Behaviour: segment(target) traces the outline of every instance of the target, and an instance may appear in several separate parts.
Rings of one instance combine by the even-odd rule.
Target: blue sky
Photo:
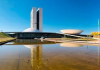
[[[83,34],[89,34],[93,31],[97,31],[97,21],[98,17],[100,20],[100,0],[0,0],[0,30],[7,31],[16,31],[20,32],[30,27],[30,14],[32,7],[36,7],[39,8],[39,7],[43,8],[43,31],[46,32],[60,32],[61,29],[79,29],[84,30]]]

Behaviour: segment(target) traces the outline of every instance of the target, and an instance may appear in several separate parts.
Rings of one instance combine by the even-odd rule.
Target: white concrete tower
[[[38,8],[37,13],[37,29],[42,32],[43,30],[43,15],[42,8]]]
[[[36,7],[33,7],[31,13],[31,28],[37,29],[37,12],[36,14],[37,10],[36,12]]]
[[[33,7],[31,13],[31,28],[26,29],[22,32],[42,32],[42,26],[43,28],[42,23],[43,22],[42,19],[43,21],[42,14],[42,8],[39,8],[37,11],[36,7]]]

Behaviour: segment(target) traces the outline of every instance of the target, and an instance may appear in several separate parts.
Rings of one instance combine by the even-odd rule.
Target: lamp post
[[[98,44],[99,42],[99,18],[98,20]]]

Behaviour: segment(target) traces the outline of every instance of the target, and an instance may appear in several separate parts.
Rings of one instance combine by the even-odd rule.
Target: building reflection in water
[[[22,44],[26,47],[30,49],[31,50],[30,54],[31,52],[31,65],[33,69],[34,70],[43,70],[42,66],[43,64],[43,58],[42,60],[43,56],[42,58],[43,55],[42,44],[45,43],[45,44],[49,42],[45,42],[46,41],[43,42],[36,40],[37,41],[33,40],[18,40],[14,43],[17,44]],[[63,42],[65,43],[61,43],[60,46],[63,47],[82,47],[85,45],[83,43],[69,42]],[[100,64],[99,57],[99,45],[98,48],[98,55],[97,60],[98,66]],[[85,44],[88,50],[89,50],[88,47],[89,45],[93,45],[91,44]],[[37,44],[38,43],[36,42],[40,43],[41,44]],[[36,44],[32,44],[35,43],[36,43]]]
[[[33,70],[37,70],[42,68],[42,45],[23,45],[26,47],[31,49],[31,64],[33,68]]]
[[[42,68],[42,63],[43,65],[42,58],[42,53],[43,55],[42,51],[43,53],[42,48],[42,44],[55,44],[55,42],[47,41],[45,41],[41,40],[43,41],[36,39],[37,40],[31,39],[24,39],[26,40],[22,39],[17,39],[19,40],[14,41],[14,45],[24,45],[26,47],[31,49],[31,64],[33,69],[36,70],[41,70]]]
[[[79,43],[69,42],[63,42],[65,43],[61,43],[60,46],[65,47],[83,47],[83,45]]]
[[[83,45],[85,44],[83,43],[69,42],[61,43],[60,46],[57,46],[60,44],[54,45],[56,44],[52,45],[49,44],[44,47],[42,45],[42,43],[48,43],[46,42],[39,42],[41,44],[34,44],[33,45],[34,41],[35,40],[19,40],[21,41],[17,41],[13,44],[16,45],[24,45],[25,47],[23,48],[23,46],[22,47],[23,49],[21,54],[22,57],[20,57],[25,59],[19,59],[19,63],[17,67],[19,67],[18,69],[24,68],[24,70],[27,69],[25,70],[66,70],[70,69],[72,70],[76,68],[76,69],[80,70],[83,65],[83,67],[84,70],[91,69],[98,70],[100,69],[99,65],[100,63],[100,59],[99,54],[100,54],[99,50],[99,46],[97,46],[97,47],[92,44],[90,44],[86,43],[84,47]],[[0,64],[3,65],[0,67],[4,66],[3,68],[7,68],[6,65],[7,65],[8,67],[8,58],[6,61],[3,61],[1,60]],[[10,64],[11,65],[10,63],[14,63],[11,61],[9,61],[9,66]],[[69,48],[62,48],[65,47],[71,47],[71,49]],[[44,56],[44,61],[43,58],[43,54],[44,54],[45,58]],[[11,58],[13,57],[10,56],[6,56]],[[43,52],[43,48],[44,48],[44,50],[45,48],[44,53]],[[30,57],[32,58],[29,58],[29,55],[30,54],[31,54]],[[6,62],[7,63],[5,66],[4,63]],[[59,47],[62,49],[60,51]],[[28,50],[26,52],[26,47]],[[4,54],[5,55],[0,55],[2,56],[6,55]],[[28,54],[27,52],[29,52],[29,54]],[[71,66],[75,65],[74,66],[74,67]],[[0,70],[4,70],[2,69],[0,69]],[[37,42],[39,41],[35,41],[36,42]],[[47,46],[50,45],[49,47]],[[3,69],[6,70],[8,69]],[[60,47],[61,45],[62,47]],[[15,47],[14,49],[16,49]],[[98,47],[98,51],[97,49]],[[48,50],[49,48],[49,52]],[[15,53],[14,55],[16,55]],[[11,68],[9,69],[11,70]],[[14,68],[13,70],[15,70]],[[19,50],[19,47],[18,48]],[[74,48],[75,47],[77,48]],[[76,50],[73,50],[74,49]],[[18,52],[19,54],[19,51]],[[30,62],[27,62],[28,61]],[[28,68],[29,66],[29,69]]]
[[[78,43],[74,42],[76,43],[72,42],[63,42],[65,43],[61,43],[60,46],[63,47],[83,47],[84,45],[85,44]],[[100,65],[100,59],[99,54],[100,56],[99,52],[100,54],[99,49],[100,46],[96,46],[98,47],[97,52],[97,56],[98,54],[97,59],[97,64]],[[87,50],[89,45],[90,44],[86,44]],[[92,45],[91,43],[90,45]]]

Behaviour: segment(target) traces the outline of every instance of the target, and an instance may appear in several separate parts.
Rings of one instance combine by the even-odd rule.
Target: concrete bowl
[[[83,32],[83,30],[79,30],[73,29],[67,29],[63,30],[59,30],[64,34],[79,34]]]

